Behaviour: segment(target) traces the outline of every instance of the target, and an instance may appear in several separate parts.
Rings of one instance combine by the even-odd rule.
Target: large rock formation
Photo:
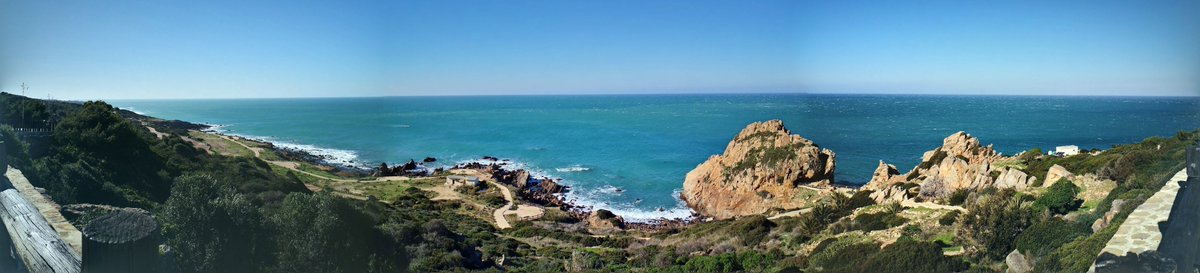
[[[689,206],[701,214],[719,219],[725,219],[741,215],[760,214],[773,209],[789,210],[807,206],[813,202],[812,194],[818,190],[801,186],[827,187],[834,179],[835,153],[826,149],[822,149],[809,140],[797,135],[792,135],[778,119],[769,121],[752,123],[740,132],[728,145],[722,155],[714,155],[686,175],[682,196]]]
[[[938,199],[960,189],[980,189],[991,186],[996,182],[990,174],[994,171],[992,164],[1002,158],[991,145],[982,146],[977,138],[960,131],[945,138],[942,146],[924,153],[921,163],[905,174],[901,174],[892,166],[881,161],[872,178],[862,189],[874,191],[870,196],[878,202],[896,202],[919,197],[926,200]],[[1017,179],[1021,177],[1020,186],[1021,190],[1034,180],[1018,170],[1010,169],[1001,173],[1012,175],[1009,187],[1018,187]]]
[[[1008,188],[1012,188],[1018,191],[1022,191],[1030,188],[1036,179],[1036,177],[1030,176],[1021,171],[1014,168],[1006,168],[996,180],[994,184],[995,187],[1001,189]]]
[[[1074,180],[1074,175],[1063,167],[1059,165],[1055,164],[1047,171],[1046,179],[1043,184],[1045,186],[1049,186],[1056,182],[1060,179],[1065,178],[1069,180]],[[1080,183],[1076,183],[1077,186],[1082,186],[1078,184]]]

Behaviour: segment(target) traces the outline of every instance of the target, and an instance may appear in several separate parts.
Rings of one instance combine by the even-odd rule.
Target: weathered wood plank
[[[21,171],[15,168],[9,167],[5,173],[6,178],[11,182],[12,186],[24,196],[26,200],[33,204],[42,215],[52,226],[59,235],[60,239],[64,240],[76,253],[82,254],[82,234],[79,230],[63,217],[57,204],[37,190],[28,180]]]
[[[58,237],[57,233],[34,205],[24,198],[22,194],[16,190],[10,189],[0,192],[0,217],[3,221],[6,230],[12,239],[14,248],[31,273],[77,273],[81,271],[81,257],[74,250]]]

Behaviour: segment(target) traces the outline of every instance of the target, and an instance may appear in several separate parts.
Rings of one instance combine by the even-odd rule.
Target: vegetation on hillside
[[[1118,182],[1116,188],[1090,210],[1081,210],[1077,198],[1080,189],[1068,180],[1055,181],[1043,191],[984,190],[951,192],[939,203],[965,206],[965,210],[903,208],[896,204],[875,204],[868,191],[825,195],[810,210],[793,217],[748,216],[659,231],[633,230],[600,235],[587,233],[587,223],[567,220],[552,208],[542,220],[515,222],[513,229],[495,230],[487,215],[479,216],[477,206],[499,201],[490,191],[474,192],[462,200],[432,200],[432,194],[400,181],[372,185],[397,187],[371,201],[344,198],[328,192],[311,193],[296,174],[252,157],[209,154],[183,139],[187,130],[159,130],[169,133],[161,139],[117,109],[100,101],[77,104],[41,101],[3,94],[0,133],[13,164],[60,204],[91,203],[145,208],[155,213],[161,225],[163,243],[170,247],[162,259],[171,259],[181,272],[436,272],[447,271],[582,272],[1001,272],[1007,255],[1016,249],[1031,258],[1037,272],[1084,272],[1127,215],[1183,166],[1184,148],[1200,140],[1200,132],[1184,132],[1171,137],[1151,137],[1140,143],[1117,146],[1098,154],[1055,157],[1029,153],[1014,160],[1030,174],[1041,178],[1056,163],[1077,174],[1093,173]],[[29,125],[10,123],[12,115],[55,121],[45,152],[36,156],[13,128]],[[1105,214],[1118,198],[1127,202],[1108,226],[1093,232],[1090,225]],[[763,160],[764,164],[787,158],[780,153]]]

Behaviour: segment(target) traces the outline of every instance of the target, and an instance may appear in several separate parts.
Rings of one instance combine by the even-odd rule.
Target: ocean
[[[721,153],[729,142],[747,123],[780,118],[789,130],[837,153],[836,180],[845,185],[866,183],[880,159],[906,171],[917,164],[923,152],[940,146],[943,137],[964,130],[1008,156],[1034,147],[1049,150],[1061,145],[1077,145],[1083,149],[1105,149],[1117,144],[1133,143],[1152,136],[1173,136],[1177,131],[1200,129],[1200,97],[1090,97],[779,94],[709,94],[695,95],[473,96],[288,99],[144,100],[109,101],[116,106],[155,117],[218,125],[221,132],[258,138],[335,157],[342,163],[373,167],[384,161],[390,165],[433,156],[439,160],[434,166],[451,165],[490,156],[512,160],[518,166],[542,175],[560,178],[574,190],[566,197],[598,209],[608,209],[631,220],[684,217],[691,213],[678,198],[685,174],[710,156]]]

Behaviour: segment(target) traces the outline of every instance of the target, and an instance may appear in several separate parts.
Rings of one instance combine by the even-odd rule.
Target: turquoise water
[[[907,95],[636,95],[592,96],[493,96],[213,100],[113,101],[114,105],[157,117],[220,125],[226,133],[264,138],[287,145],[297,145],[368,167],[436,156],[443,165],[491,156],[507,158],[541,174],[562,178],[575,190],[567,197],[635,219],[685,216],[690,213],[677,198],[685,174],[712,154],[721,153],[730,139],[749,122],[781,118],[791,131],[837,152],[837,181],[848,184],[865,184],[880,159],[906,170],[917,164],[923,152],[939,146],[943,138],[962,129],[1008,155],[1032,148],[1052,149],[1060,145],[1077,145],[1085,149],[1135,142],[1151,136],[1169,136],[1178,131],[1200,128],[1200,98],[1108,97],[921,96]]]

